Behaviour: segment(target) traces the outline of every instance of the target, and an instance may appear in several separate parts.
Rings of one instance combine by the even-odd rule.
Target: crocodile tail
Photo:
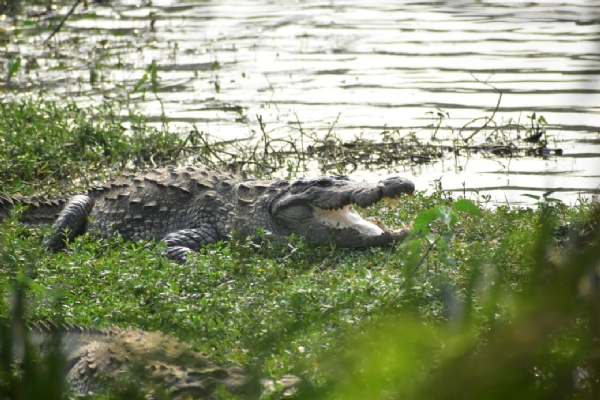
[[[19,221],[30,226],[51,226],[67,203],[67,198],[50,198],[43,196],[24,197],[18,196],[11,197],[1,192],[0,193],[0,222],[4,219],[10,217],[10,210],[16,205],[20,205],[28,207],[20,215]]]

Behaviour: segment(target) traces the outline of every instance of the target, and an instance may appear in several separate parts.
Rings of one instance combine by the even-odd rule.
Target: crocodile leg
[[[65,247],[65,242],[71,240],[77,236],[85,232],[87,221],[94,205],[94,200],[87,196],[83,195],[77,195],[72,198],[59,215],[54,224],[52,233],[44,240],[43,245],[54,251],[60,250]]]
[[[198,251],[200,248],[209,244],[215,243],[222,239],[221,237],[214,227],[206,225],[200,228],[190,229],[185,229],[174,232],[166,236],[163,240],[168,245],[167,257],[181,263],[186,262],[186,253],[193,251]]]

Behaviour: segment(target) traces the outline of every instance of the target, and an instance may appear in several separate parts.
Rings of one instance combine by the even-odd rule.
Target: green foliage
[[[542,206],[548,203],[562,203],[560,199],[558,199],[550,197],[556,190],[552,190],[544,193],[540,196],[531,194],[522,194],[522,196],[531,198],[537,201],[537,206]]]
[[[346,345],[346,353],[335,365],[332,381],[338,385],[344,399],[395,397],[421,399],[536,399],[565,398],[594,399],[598,397],[600,386],[598,380],[598,317],[600,309],[600,293],[597,288],[600,253],[600,236],[597,227],[600,208],[596,205],[590,220],[596,227],[584,245],[571,248],[570,253],[559,260],[549,262],[547,245],[553,241],[549,229],[541,229],[535,236],[536,244],[530,251],[541,256],[534,261],[529,274],[530,279],[519,286],[520,291],[514,292],[500,282],[488,282],[482,271],[471,275],[462,304],[463,310],[447,322],[433,323],[412,312],[373,324],[365,333]],[[540,227],[548,224],[543,213],[538,215]]]
[[[100,178],[131,165],[146,166],[154,156],[181,144],[181,139],[177,135],[148,126],[144,118],[138,114],[132,112],[129,116],[132,133],[128,133],[117,111],[109,103],[85,109],[74,103],[62,105],[39,98],[29,98],[16,103],[0,102],[0,190],[6,190],[11,187],[22,193],[38,192],[66,182],[72,185],[77,184],[77,180],[84,184],[96,178]]]
[[[133,94],[139,91],[143,92],[142,93],[142,99],[145,99],[146,88],[144,86],[149,80],[151,84],[151,89],[153,93],[157,96],[158,88],[158,79],[159,81],[158,72],[158,67],[155,61],[152,61],[150,65],[146,68],[145,72],[135,85],[134,85],[132,93]]]

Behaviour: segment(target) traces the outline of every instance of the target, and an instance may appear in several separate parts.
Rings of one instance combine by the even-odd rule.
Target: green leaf
[[[457,264],[455,260],[451,257],[450,257],[445,253],[441,253],[438,258],[439,261],[447,266],[455,268]]]
[[[478,216],[482,216],[482,213],[478,206],[474,204],[471,200],[463,199],[458,199],[453,205],[454,209],[458,211],[465,212],[474,215]]]
[[[74,296],[68,291],[62,288],[54,288],[52,291],[52,296],[56,299],[60,299],[72,297]]]
[[[148,75],[146,72],[135,85],[133,89],[133,93],[136,93],[139,89],[148,79]]]
[[[429,231],[428,226],[431,222],[435,221],[438,216],[438,211],[435,209],[429,209],[418,214],[413,223],[413,232],[417,232],[422,230],[427,232]]]
[[[147,248],[142,249],[139,253],[138,256],[142,258],[146,256],[150,253],[150,250]]]
[[[558,188],[556,189],[550,190],[544,193],[543,196],[545,198],[550,195],[561,189],[562,188]]]
[[[17,57],[15,58],[11,58],[9,62],[9,67],[8,80],[9,80],[17,73],[20,68],[21,64],[21,57]]]
[[[438,209],[440,217],[443,223],[448,227],[450,227],[453,223],[453,213],[451,208],[447,206],[439,206]]]
[[[539,198],[541,197],[536,195],[530,194],[523,194],[520,196],[524,196],[527,197],[537,200],[541,199]]]
[[[98,73],[95,67],[91,69],[90,68],[89,80],[91,85],[93,86],[97,82],[98,74]]]
[[[556,198],[552,198],[546,197],[544,200],[547,202],[563,203],[562,202],[562,200]]]
[[[22,272],[18,272],[17,275],[17,281],[27,286],[31,290],[41,294],[45,294],[47,293],[47,289],[33,280]]]
[[[437,253],[439,254],[450,251],[450,249],[446,240],[449,237],[446,235],[441,235],[436,237],[436,241],[435,242]]]
[[[450,232],[446,232],[448,233],[443,233],[441,236],[443,240],[444,243],[449,244],[452,240],[454,236],[454,234]]]
[[[156,93],[158,89],[158,68],[156,62],[153,60],[149,66],[146,70],[147,73],[150,74],[150,78],[152,86],[152,90],[155,94]]]

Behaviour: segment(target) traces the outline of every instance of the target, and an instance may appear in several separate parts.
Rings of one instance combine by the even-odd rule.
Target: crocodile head
[[[388,178],[375,184],[354,181],[345,176],[323,176],[312,179],[300,179],[293,182],[284,193],[270,203],[269,213],[278,228],[283,228],[286,234],[293,233],[319,243],[331,242],[341,247],[360,247],[385,246],[402,240],[410,234],[410,229],[392,230],[380,222],[372,222],[363,218],[354,210],[354,206],[365,208],[385,199],[394,199],[402,194],[413,194],[415,184],[409,180],[396,176]]]

